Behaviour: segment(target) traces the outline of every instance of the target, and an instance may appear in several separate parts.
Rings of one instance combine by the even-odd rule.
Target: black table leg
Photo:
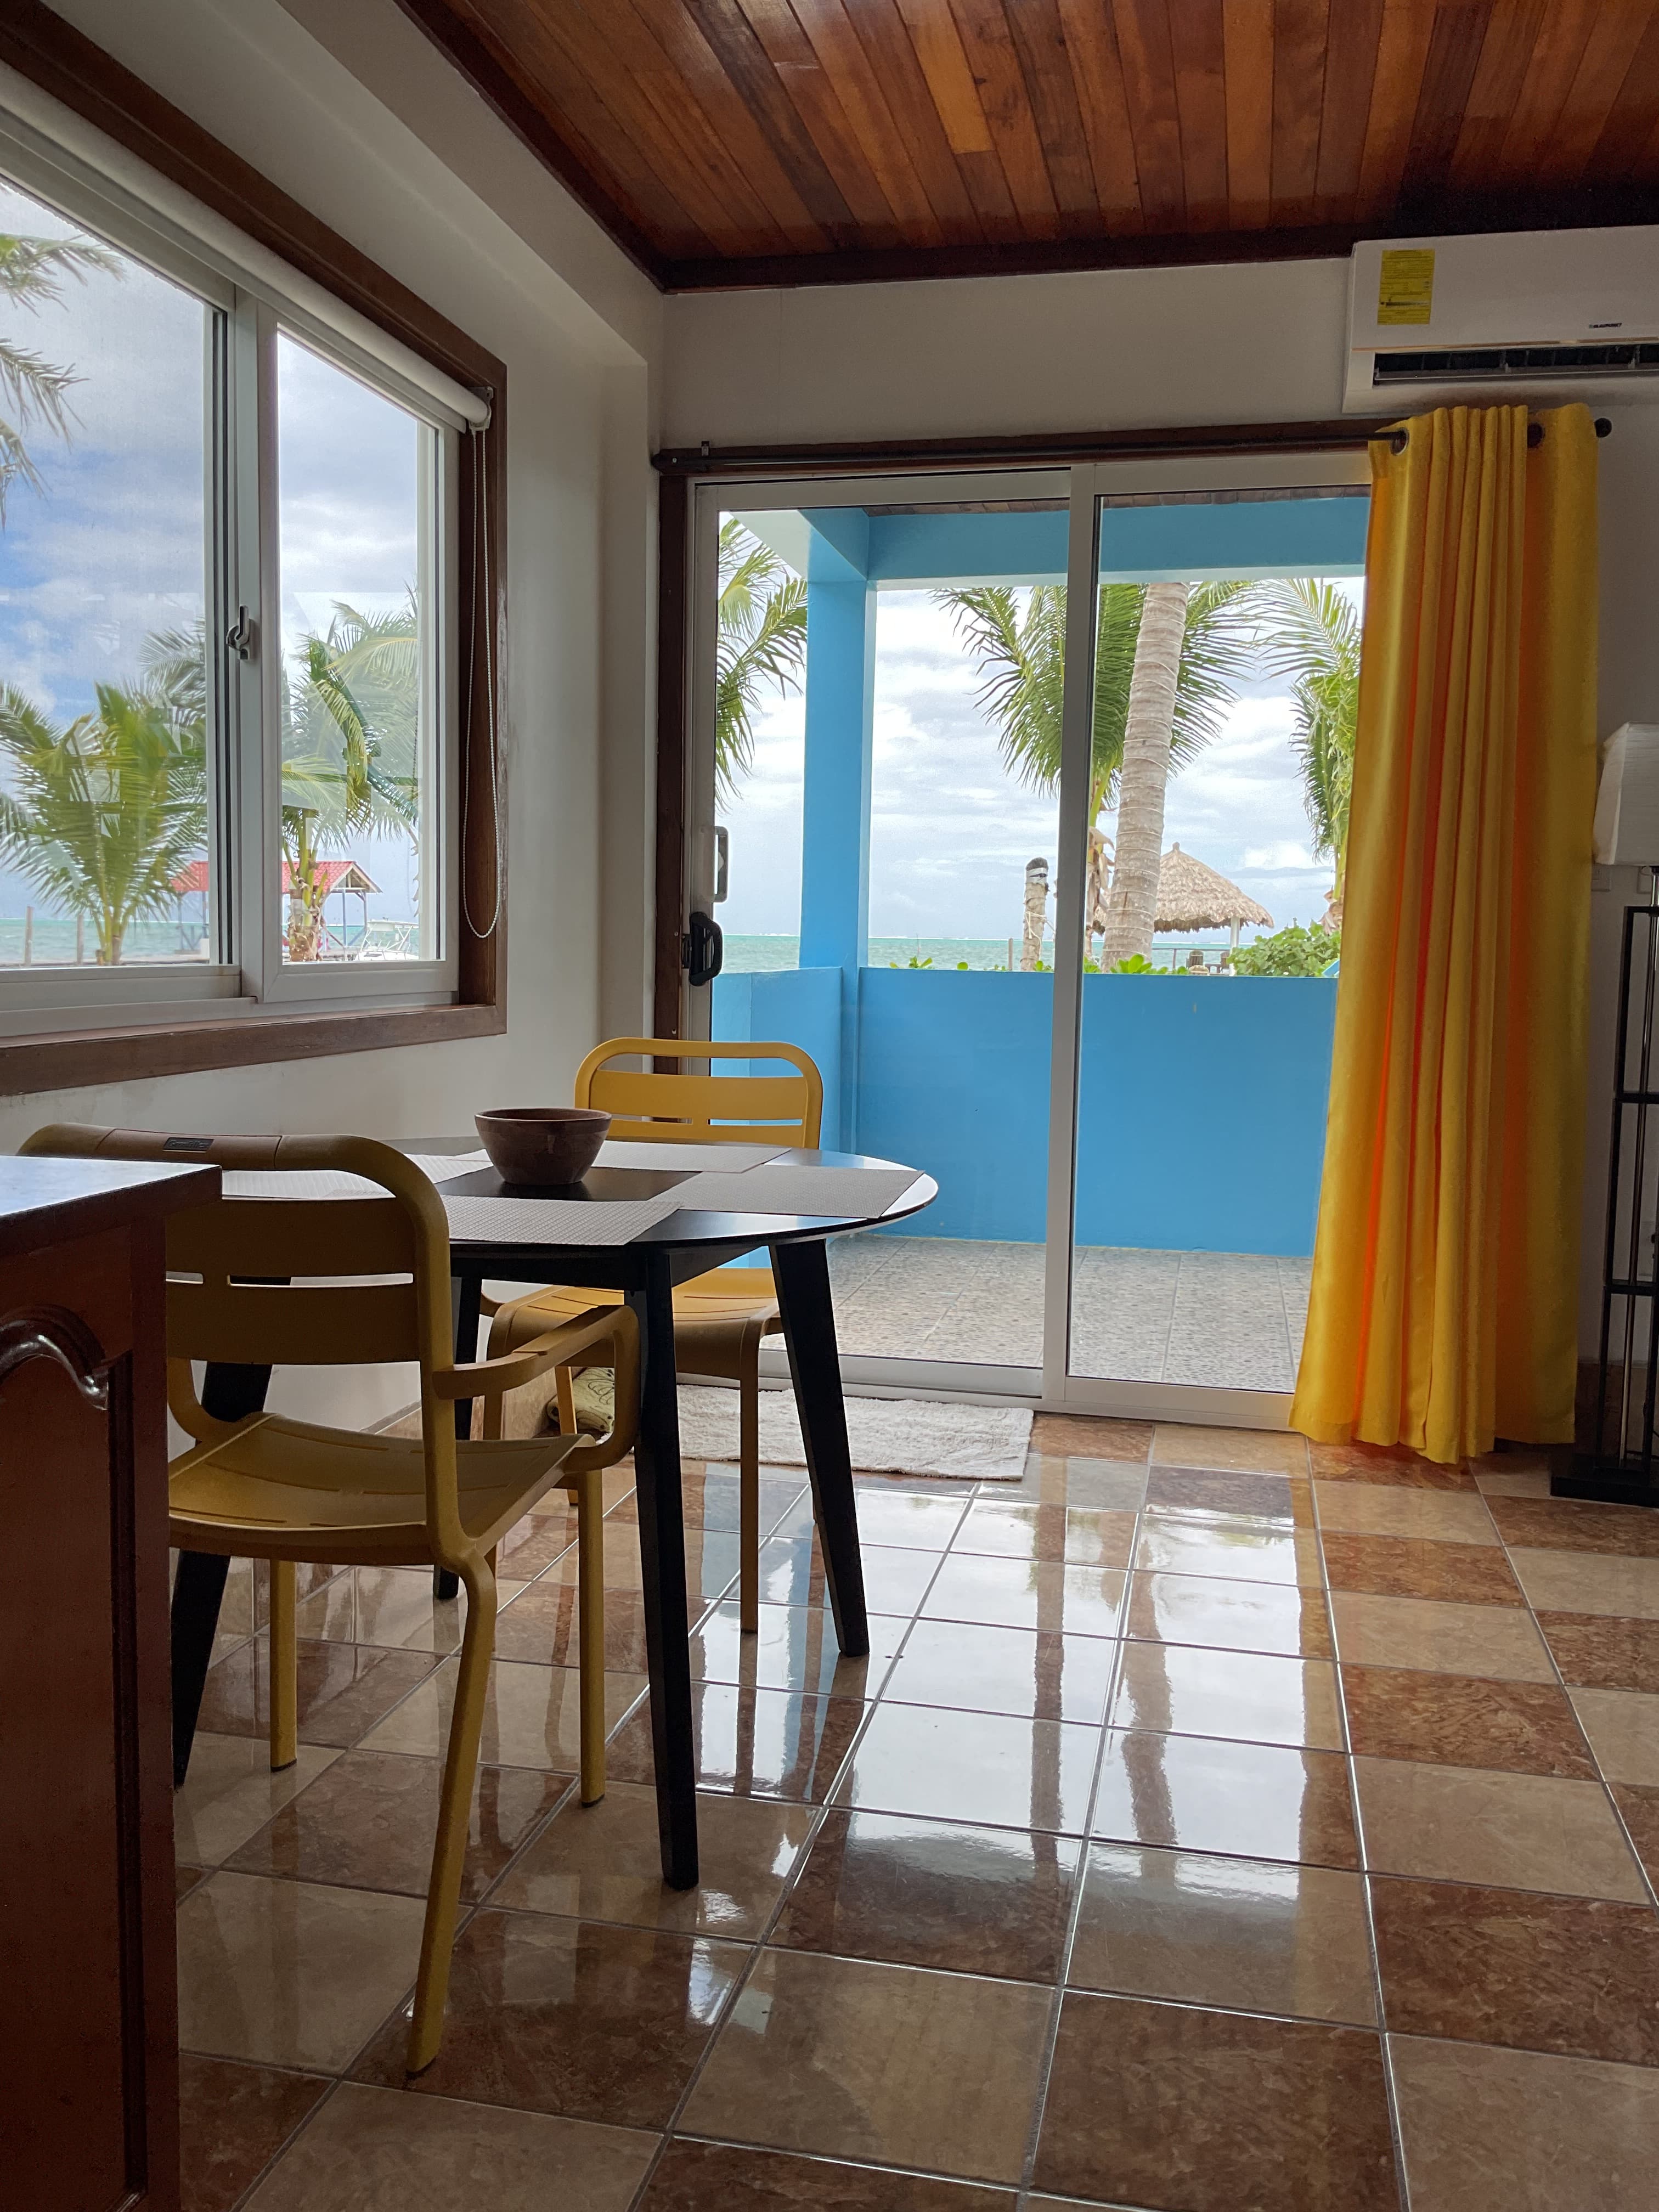
[[[672,1306],[668,1255],[652,1258],[646,1288],[628,1297],[642,1335],[641,1401],[635,1455],[635,1492],[641,1556],[643,1601],[663,1879],[673,1889],[690,1888],[698,1880],[695,1754]]]
[[[475,1361],[477,1356],[477,1334],[481,1315],[482,1279],[471,1276],[456,1276],[452,1279],[452,1308],[454,1319],[454,1354],[457,1363]],[[443,1601],[455,1601],[459,1592],[459,1577],[449,1571],[434,1566],[433,1579],[434,1599]],[[473,1401],[456,1401],[454,1417],[457,1441],[471,1438]]]
[[[181,1789],[186,1778],[205,1680],[211,1658],[229,1561],[224,1555],[182,1552],[179,1558],[171,1607],[172,1686],[174,1785]],[[272,1370],[266,1366],[211,1364],[206,1367],[200,1401],[204,1411],[216,1419],[232,1423],[263,1409]]]
[[[848,1657],[868,1654],[869,1637],[856,1512],[825,1243],[817,1241],[775,1246],[771,1256],[813,1497],[815,1515],[839,1646]]]

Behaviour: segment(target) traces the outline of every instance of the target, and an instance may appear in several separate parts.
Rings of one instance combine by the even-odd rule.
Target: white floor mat
[[[852,1465],[858,1471],[934,1476],[956,1480],[1016,1481],[1024,1473],[1033,1416],[1028,1409],[926,1401],[880,1399],[848,1395],[845,1401]],[[681,1385],[679,1401],[682,1455],[688,1459],[735,1462],[738,1449],[738,1394],[737,1390]],[[760,1395],[760,1456],[763,1465],[805,1466],[805,1458],[793,1391],[764,1389]]]

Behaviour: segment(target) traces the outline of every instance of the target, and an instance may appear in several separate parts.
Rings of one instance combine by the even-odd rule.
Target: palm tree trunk
[[[1048,885],[1048,865],[1046,860],[1038,856],[1029,862],[1025,872],[1021,968],[1023,972],[1033,972],[1039,967],[1045,927]]]
[[[1100,957],[1102,967],[1109,969],[1123,959],[1149,956],[1155,927],[1171,735],[1189,586],[1187,582],[1153,582],[1146,586],[1127,709],[1114,868]]]

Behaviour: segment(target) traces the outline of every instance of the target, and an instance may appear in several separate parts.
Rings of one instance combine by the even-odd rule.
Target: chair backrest
[[[57,1123],[34,1132],[20,1148],[25,1153],[216,1164],[227,1172],[270,1176],[268,1193],[234,1194],[169,1216],[167,1231],[169,1403],[182,1427],[204,1441],[226,1433],[197,1399],[189,1364],[194,1361],[276,1366],[419,1363],[426,1447],[428,1536],[447,1555],[463,1541],[457,1508],[453,1408],[433,1395],[431,1376],[453,1366],[447,1221],[435,1188],[410,1159],[387,1145],[360,1136],[205,1136]],[[327,1183],[347,1175],[380,1187],[386,1196],[328,1194]],[[282,1179],[295,1178],[295,1195],[281,1195]]]
[[[660,1040],[623,1036],[599,1044],[583,1060],[575,1078],[573,1103],[609,1112],[613,1116],[611,1134],[615,1139],[721,1143],[759,1143],[816,1148],[819,1142],[823,1101],[823,1080],[811,1057],[794,1045],[777,1041]],[[776,1075],[696,1074],[620,1068],[610,1063],[637,1057],[651,1060],[783,1061],[797,1072]]]

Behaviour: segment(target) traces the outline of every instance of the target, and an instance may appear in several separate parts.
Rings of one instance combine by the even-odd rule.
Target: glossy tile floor
[[[1114,1379],[1291,1391],[1305,1327],[1311,1261],[1249,1254],[1170,1251],[1089,1246],[1076,1253],[1072,1362],[1074,1373]],[[1044,1248],[1039,1244],[870,1234],[836,1238],[830,1246],[841,1348],[848,1353],[1035,1366],[1042,1363]]]
[[[318,1574],[302,1601],[301,1759],[274,1778],[265,1768],[260,1584],[239,1570],[178,1827],[187,2203],[191,2211],[720,2212],[838,2206],[883,2212],[1052,2212],[1068,2203],[1183,2212],[1646,2212],[1659,2158],[1659,1516],[1551,1501],[1537,1463],[1517,1453],[1460,1471],[1278,1435],[1041,1418],[1022,1490],[862,1481],[872,1656],[839,1662],[798,1476],[768,1475],[763,1632],[737,1633],[732,1472],[690,1475],[704,1881],[682,1895],[659,1882],[631,1496],[616,1481],[609,1559],[612,1783],[599,1808],[575,1803],[571,1529],[561,1512],[526,1522],[502,1559],[505,1606],[444,2050],[411,2089],[400,2068],[457,1624],[413,1572]]]

